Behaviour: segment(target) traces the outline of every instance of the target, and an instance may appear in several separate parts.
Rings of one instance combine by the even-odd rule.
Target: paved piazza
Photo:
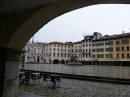
[[[60,88],[53,88],[52,85],[53,87],[52,83],[43,82],[43,84],[31,86],[31,92],[34,92],[32,93],[30,93],[30,95],[26,93],[23,94],[18,97],[130,97],[130,85],[123,85],[119,84],[105,83],[98,82],[84,81],[78,80],[66,79],[62,79],[61,81]],[[33,94],[35,95],[33,96],[32,94]]]
[[[25,69],[30,70],[35,70],[39,71],[52,72],[65,73],[69,74],[82,75],[99,76],[106,77],[121,78],[125,78],[130,79],[130,66],[112,66],[96,65],[84,65],[78,66],[74,65],[73,67],[73,65],[69,66],[71,65],[57,64],[25,64]]]

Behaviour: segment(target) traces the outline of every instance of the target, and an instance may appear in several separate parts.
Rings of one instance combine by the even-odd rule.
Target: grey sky
[[[76,10],[70,12],[58,17],[51,21],[38,31],[35,35],[34,41],[50,42],[53,41],[58,41],[62,42],[71,41],[75,42],[80,40],[83,39],[83,35],[90,35],[94,32],[96,31],[101,33],[104,35],[120,34],[123,30],[126,32],[130,32],[130,5],[114,5],[108,4],[110,5],[97,5],[86,7]]]

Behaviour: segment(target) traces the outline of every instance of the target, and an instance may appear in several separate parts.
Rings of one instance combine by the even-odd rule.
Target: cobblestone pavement
[[[30,91],[34,93],[39,95],[41,96],[35,96],[38,97],[130,97],[130,85],[123,85],[119,84],[105,83],[98,82],[84,81],[78,80],[66,79],[62,79],[60,84],[60,88],[53,88],[53,84],[50,82],[43,82],[43,84],[30,86],[31,89],[34,89]],[[34,96],[18,96],[21,97],[36,97]]]
[[[19,90],[19,97],[44,97],[42,96],[41,96],[32,92],[26,92],[21,90],[20,92]]]

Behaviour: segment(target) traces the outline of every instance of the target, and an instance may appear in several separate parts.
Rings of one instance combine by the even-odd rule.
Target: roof
[[[103,37],[93,40],[94,41],[101,41],[106,40],[117,39],[121,38],[130,37],[130,33],[122,33],[124,34],[120,34],[108,36]]]
[[[63,44],[65,43],[55,41],[53,42],[46,43],[49,44]]]
[[[82,42],[80,41],[76,42],[72,43],[74,44],[78,44]]]

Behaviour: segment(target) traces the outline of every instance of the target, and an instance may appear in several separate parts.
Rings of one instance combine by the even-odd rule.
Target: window
[[[122,45],[122,51],[124,51],[124,47]]]
[[[113,45],[113,41],[108,41],[104,43],[106,44],[104,45]]]
[[[104,58],[104,54],[97,54],[97,58]]]
[[[53,53],[54,58],[55,57],[55,53]]]
[[[118,59],[120,57],[118,53],[117,56]]]
[[[122,58],[124,58],[124,54],[122,54]]]
[[[57,53],[57,57],[59,57],[59,53]]]
[[[127,46],[127,51],[129,51],[129,46]]]
[[[95,50],[97,51],[95,52],[104,52],[104,48],[99,48]]]
[[[83,54],[85,50],[83,48]]]
[[[92,58],[95,58],[95,55],[92,55]]]
[[[120,47],[116,47],[116,51],[120,51]]]
[[[104,43],[102,41],[101,43],[97,43],[96,46],[104,46]]]
[[[82,51],[80,48],[79,50],[80,54]]]
[[[112,52],[113,50],[113,48],[105,48],[105,51],[108,52]]]
[[[119,45],[120,43],[120,41],[116,41],[116,45]]]
[[[84,55],[83,53],[83,57],[84,59]]]
[[[100,42],[98,43],[93,43],[92,46],[104,46],[104,42]]]
[[[86,55],[86,59],[88,57],[87,53]]]
[[[130,54],[127,54],[127,58],[130,58]]]
[[[92,49],[92,52],[95,52],[95,49]]]
[[[95,42],[94,44],[93,42],[92,46],[96,46]]]
[[[109,48],[109,51],[112,52],[113,52],[113,48]]]
[[[122,44],[128,44],[129,42],[130,41],[126,38],[127,39],[123,39],[121,40]]]
[[[114,56],[111,54],[106,54],[105,57],[108,58],[112,58]]]
[[[108,52],[109,50],[109,48],[105,48],[105,51]]]

